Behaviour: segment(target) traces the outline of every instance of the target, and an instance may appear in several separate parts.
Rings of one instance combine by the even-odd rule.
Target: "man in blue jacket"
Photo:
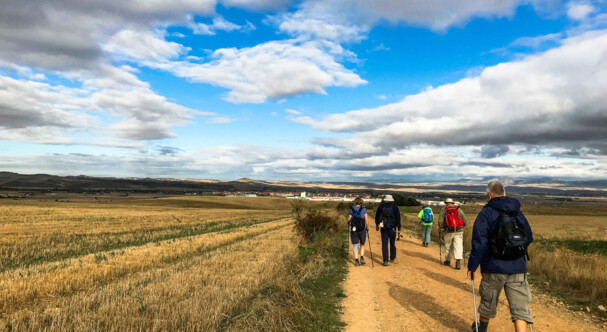
[[[401,228],[400,213],[398,207],[394,202],[392,195],[386,195],[383,200],[383,201],[377,209],[375,215],[376,231],[381,229],[383,264],[384,266],[388,266],[388,259],[392,262],[394,262],[396,255],[395,238],[396,240],[396,228],[400,232]],[[388,243],[390,248],[388,251]]]
[[[480,211],[474,224],[472,239],[472,249],[468,264],[468,278],[471,279],[480,264],[482,279],[479,289],[481,300],[478,309],[480,320],[478,327],[478,332],[486,332],[489,319],[496,317],[498,298],[503,288],[508,300],[512,320],[517,332],[527,331],[527,325],[533,323],[533,319],[529,309],[531,294],[527,278],[526,255],[516,258],[505,259],[496,252],[496,236],[494,232],[500,218],[504,224],[504,213],[509,213],[511,220],[515,220],[520,226],[521,232],[525,232],[527,246],[532,240],[532,232],[528,222],[520,210],[520,201],[506,196],[503,185],[498,181],[489,181],[487,189],[488,204]],[[476,321],[471,329],[475,332]]]

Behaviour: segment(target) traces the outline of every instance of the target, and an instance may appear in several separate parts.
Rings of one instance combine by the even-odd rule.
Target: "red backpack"
[[[452,230],[458,230],[464,228],[463,223],[463,221],[461,217],[459,217],[458,207],[454,205],[450,206],[445,207],[446,212],[445,217],[445,227]]]

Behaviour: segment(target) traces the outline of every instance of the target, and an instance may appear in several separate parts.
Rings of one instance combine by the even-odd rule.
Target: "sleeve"
[[[400,211],[398,207],[399,206],[394,205],[393,207],[393,211],[395,216],[395,223],[399,231],[401,230],[401,218]]]
[[[380,216],[383,209],[383,206],[381,205],[376,209],[375,216],[375,224],[378,225],[379,225],[380,221]]]
[[[464,212],[460,207],[459,209],[459,214],[462,219],[464,227],[468,226],[467,225],[467,220],[466,216]]]
[[[423,208],[419,213],[418,215],[418,219],[422,219],[424,215],[424,211]]]
[[[349,208],[348,213],[348,215],[352,215],[353,213],[352,212],[352,208]]]
[[[476,219],[474,223],[472,237],[472,248],[468,263],[468,270],[474,272],[475,272],[483,259],[487,253],[488,249],[488,244],[489,226],[488,222],[489,212],[486,207],[479,214]]]
[[[438,219],[438,224],[439,228],[444,228],[444,224],[445,224],[444,220],[445,214],[445,210],[446,209],[442,208]]]

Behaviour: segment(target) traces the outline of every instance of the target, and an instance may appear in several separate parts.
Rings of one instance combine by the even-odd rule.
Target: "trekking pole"
[[[443,265],[442,264],[442,246],[441,235],[439,231],[438,242],[439,240],[439,264]]]
[[[413,231],[410,235],[410,239],[411,238],[413,234],[414,234],[417,229],[418,226],[421,225],[421,220],[420,223],[417,225],[416,226]]]
[[[351,234],[350,230],[351,230],[350,226],[350,222],[348,220],[348,252],[352,251],[350,249],[351,238]]]
[[[472,272],[471,275],[472,286],[473,298],[474,314],[475,320],[475,324],[476,332],[478,332],[478,320],[477,316],[476,299],[475,295],[474,278],[474,272]]]
[[[372,267],[374,267],[373,257],[372,253],[370,237],[370,233],[367,227],[367,233],[369,245],[370,256],[371,256]]]

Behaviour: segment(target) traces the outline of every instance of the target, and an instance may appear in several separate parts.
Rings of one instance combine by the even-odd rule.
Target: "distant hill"
[[[365,182],[311,182],[289,181],[264,181],[254,180],[246,177],[233,181],[157,178],[127,178],[79,176],[60,176],[45,174],[37,174],[27,175],[9,172],[0,172],[0,190],[27,191],[58,191],[81,192],[116,191],[181,193],[188,192],[296,192],[305,191],[312,192],[341,193],[364,192],[376,194],[394,192],[408,192],[420,197],[431,197],[436,193],[469,193],[481,196],[485,190],[486,183],[387,183]],[[507,187],[508,192],[522,194],[574,196],[607,196],[607,180],[579,181],[549,181],[545,178],[538,181],[518,181]]]

